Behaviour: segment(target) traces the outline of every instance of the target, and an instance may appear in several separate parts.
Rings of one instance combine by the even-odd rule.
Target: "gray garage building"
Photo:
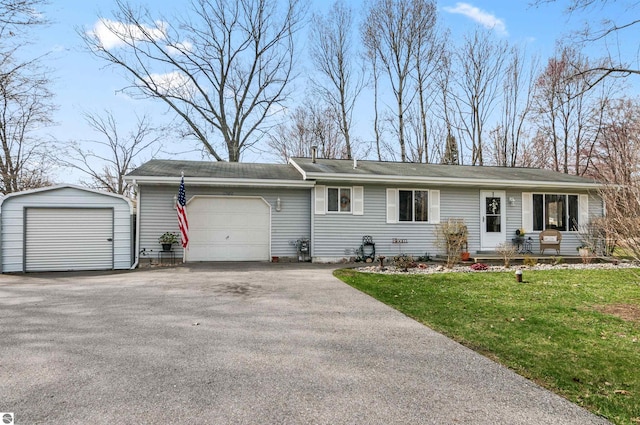
[[[69,185],[61,185],[9,194],[0,201],[0,252],[0,271],[5,272],[21,272],[128,269],[132,266],[133,250],[132,236],[133,222],[133,210],[131,202],[122,196]]]

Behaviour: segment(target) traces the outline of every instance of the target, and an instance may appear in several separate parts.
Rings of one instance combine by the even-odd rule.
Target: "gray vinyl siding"
[[[311,193],[310,189],[246,188],[217,188],[189,185],[187,181],[186,186],[187,200],[197,195],[234,196],[255,196],[262,197],[271,207],[271,256],[286,257],[297,257],[295,242],[298,238],[310,238],[310,211]],[[140,185],[138,203],[140,210],[140,259],[151,258],[155,259],[161,247],[157,238],[166,231],[179,233],[173,196],[177,195],[178,187],[170,186]],[[173,245],[177,258],[181,259],[183,255],[181,245]],[[276,211],[276,200],[280,196],[282,208],[280,212]]]
[[[132,261],[132,242],[131,209],[129,204],[123,199],[113,196],[83,190],[71,187],[64,187],[14,196],[5,200],[2,204],[1,225],[1,272],[23,272],[24,248],[24,208],[113,208],[113,264],[115,269],[126,269],[131,267]]]
[[[416,256],[444,254],[444,250],[436,246],[436,225],[428,223],[386,223],[386,189],[396,187],[389,185],[366,185],[364,189],[364,214],[360,216],[349,214],[313,214],[314,232],[312,239],[312,257],[322,260],[346,258],[354,255],[354,251],[361,245],[363,236],[371,236],[376,245],[376,255],[393,256],[403,253]],[[495,188],[475,188],[402,185],[406,189],[433,189],[440,190],[440,223],[450,219],[463,219],[468,229],[468,249],[472,254],[481,249],[480,233],[481,229],[480,207],[480,192],[486,190],[505,190],[506,224],[505,242],[510,243],[515,236],[515,231],[522,227],[522,190]],[[575,255],[579,242],[577,232],[563,232],[561,255]],[[601,198],[591,193],[589,201],[589,217],[602,216],[603,210]],[[535,232],[532,237],[534,255],[539,251],[538,232]],[[407,244],[394,244],[392,239],[407,239]],[[329,184],[333,186],[349,186],[349,184]],[[573,194],[580,194],[585,192],[569,192]],[[508,201],[513,197],[513,205]],[[561,190],[552,193],[563,193]]]
[[[336,214],[314,215],[314,231],[312,256],[322,258],[339,258],[353,256],[353,250],[360,246],[363,235],[372,236],[376,246],[376,255],[393,256],[402,253],[418,256],[422,256],[428,253],[432,256],[443,251],[436,246],[436,225],[428,223],[386,223],[386,189],[394,186],[364,186],[364,214],[360,216],[347,214]],[[479,193],[478,189],[452,188],[443,188],[428,186],[402,185],[406,189],[433,189],[440,190],[440,218],[441,222],[450,218],[464,219],[469,231],[469,249],[478,249],[479,243]],[[407,244],[394,244],[392,239],[406,239]]]

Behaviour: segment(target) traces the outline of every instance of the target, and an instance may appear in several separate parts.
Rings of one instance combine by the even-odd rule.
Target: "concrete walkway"
[[[16,424],[475,424],[601,424],[608,423],[338,281],[332,277],[332,267],[307,264],[210,264],[120,273],[68,274],[40,274],[0,277],[0,412],[15,412]]]

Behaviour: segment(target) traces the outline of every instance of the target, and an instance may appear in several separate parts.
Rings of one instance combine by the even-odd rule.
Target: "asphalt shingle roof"
[[[482,181],[521,182],[567,183],[581,185],[591,185],[599,183],[591,179],[542,169],[483,166],[467,166],[373,161],[359,160],[355,169],[353,160],[317,159],[314,164],[310,158],[293,158],[292,161],[307,174],[307,179],[320,179],[324,176],[339,175],[348,180],[351,176],[356,179],[371,177],[402,177],[424,179],[440,179],[465,182],[472,180]],[[183,171],[185,176],[193,178],[302,181],[304,177],[292,164],[240,163],[209,161],[151,160],[127,174],[132,177],[179,177]]]
[[[293,158],[293,160],[304,172],[313,174],[322,173],[348,175],[363,177],[368,175],[381,176],[398,176],[455,179],[502,180],[506,183],[510,181],[536,181],[565,183],[589,184],[598,183],[591,179],[552,171],[531,168],[449,165],[372,161],[358,160],[357,166],[354,170],[354,162],[350,160],[317,159],[315,164],[310,158]]]
[[[131,176],[179,177],[183,171],[186,177],[254,179],[295,180],[302,180],[302,175],[294,168],[290,165],[280,164],[243,163],[225,162],[201,161],[164,160],[151,160],[127,174]]]

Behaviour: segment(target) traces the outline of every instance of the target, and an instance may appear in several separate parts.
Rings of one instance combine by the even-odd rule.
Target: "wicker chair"
[[[558,230],[552,229],[548,229],[543,231],[539,234],[540,248],[540,254],[543,254],[545,249],[549,248],[551,249],[555,249],[557,254],[560,255],[560,247],[562,238],[562,234]]]

